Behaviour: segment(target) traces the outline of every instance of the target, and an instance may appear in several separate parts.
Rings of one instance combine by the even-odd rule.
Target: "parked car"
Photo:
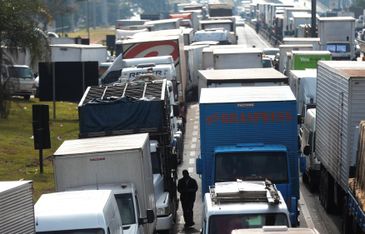
[[[1,84],[5,86],[5,87],[9,92],[11,96],[23,96],[25,100],[29,100],[31,95],[34,95],[36,90],[36,84],[32,70],[32,69],[25,65],[2,65],[1,74]]]

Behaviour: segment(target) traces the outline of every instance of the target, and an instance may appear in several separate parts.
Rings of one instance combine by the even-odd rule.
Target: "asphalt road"
[[[311,194],[301,181],[300,187],[301,197],[299,202],[300,210],[300,227],[314,227],[322,234],[340,234],[341,226],[341,221],[339,217],[328,215],[321,206],[318,198],[318,194]],[[181,172],[183,169],[187,169],[192,177],[195,178],[200,186],[201,180],[196,173],[195,164],[195,160],[198,156],[200,151],[199,115],[199,107],[197,103],[193,103],[188,106],[187,113],[187,120],[184,147],[184,160],[179,169],[179,178],[181,178]],[[199,186],[199,188],[194,208],[194,216],[195,226],[184,230],[184,220],[183,220],[181,204],[178,213],[177,222],[173,230],[173,233],[200,233],[203,208],[201,197],[201,191]],[[248,47],[255,45],[256,48],[272,47],[262,37],[258,36],[252,28],[247,25],[244,27],[239,27],[237,30],[239,38],[238,43],[240,44],[244,44]]]

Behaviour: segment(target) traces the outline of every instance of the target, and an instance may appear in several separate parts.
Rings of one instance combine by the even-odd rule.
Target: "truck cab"
[[[110,190],[86,190],[82,191],[57,192],[55,193],[43,194],[36,203],[34,207],[35,213],[36,233],[44,234],[51,233],[80,233],[101,234],[122,234],[123,232],[121,217],[118,210],[117,203]]]
[[[215,186],[211,187],[209,192],[204,195],[204,205],[202,229],[202,234],[213,234],[217,233],[222,234],[229,234],[236,229],[245,229],[260,228],[269,225],[285,226],[290,227],[290,220],[287,206],[281,194],[270,181],[246,181],[238,180],[234,182],[221,182],[215,183]]]
[[[299,132],[299,136],[301,148],[302,157],[305,157],[305,168],[303,171],[303,182],[308,184],[311,191],[313,191],[319,186],[320,170],[320,162],[315,153],[315,144],[316,122],[316,108],[311,108],[307,110],[304,120],[304,122],[301,127]]]

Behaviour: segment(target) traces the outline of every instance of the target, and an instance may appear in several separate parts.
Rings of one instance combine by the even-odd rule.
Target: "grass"
[[[115,35],[115,31],[114,27],[102,28],[96,27],[98,28],[90,28],[90,39],[91,43],[104,44],[105,44],[106,36],[106,35],[111,34]],[[82,30],[74,32],[72,32],[67,33],[68,35],[68,37],[78,37],[87,38],[88,36],[87,30],[85,29]]]
[[[12,99],[10,114],[7,119],[0,119],[0,181],[9,180],[33,180],[34,194],[33,193],[35,202],[41,194],[54,191],[54,183],[52,162],[51,157],[53,153],[65,139],[77,139],[79,130],[78,123],[77,103],[59,102],[56,103],[56,120],[53,120],[53,104],[50,102],[39,102],[38,99],[31,99],[29,102],[22,99]],[[38,150],[34,150],[34,143],[32,131],[32,104],[45,104],[49,105],[51,145],[51,149],[43,150],[44,164],[44,173],[40,175],[39,168],[39,154]]]

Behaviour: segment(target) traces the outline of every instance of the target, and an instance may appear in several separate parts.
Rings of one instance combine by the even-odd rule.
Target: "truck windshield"
[[[118,207],[121,217],[123,225],[127,225],[134,224],[136,223],[135,214],[134,204],[132,196],[132,194],[128,193],[126,194],[115,194],[116,202],[117,200]]]
[[[26,67],[9,67],[8,69],[10,78],[11,77],[17,78],[21,78],[32,79],[33,77],[32,70]]]
[[[69,230],[55,231],[37,232],[35,233],[44,234],[77,234],[103,234],[105,233],[103,229],[77,229],[73,230]]]
[[[161,171],[160,160],[159,156],[157,152],[151,152],[151,156],[152,170],[153,174],[161,174]]]
[[[350,45],[347,43],[332,43],[334,44],[329,43],[326,47],[327,47],[326,49],[332,53],[343,53],[350,52]]]
[[[241,229],[260,228],[264,226],[289,226],[288,220],[286,214],[282,213],[268,213],[266,214],[245,214],[223,215],[214,215],[209,218],[209,234],[230,234],[232,230]]]
[[[215,163],[216,172],[215,177],[215,182],[234,181],[238,179],[253,180],[264,179],[268,179],[275,183],[288,183],[288,173],[287,156],[286,152],[240,152],[238,153],[222,153],[216,154]]]

